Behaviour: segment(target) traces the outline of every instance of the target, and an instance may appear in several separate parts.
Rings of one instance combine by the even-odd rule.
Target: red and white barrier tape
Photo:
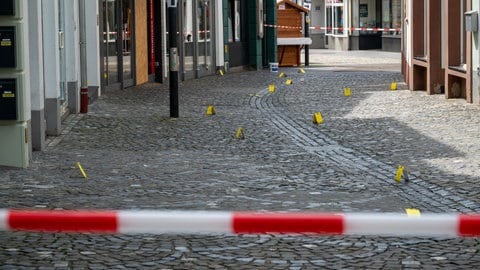
[[[362,31],[367,32],[365,31],[376,32],[401,32],[401,28],[387,28],[365,27],[332,27],[314,26],[310,26],[309,29],[314,30],[338,31]],[[302,30],[303,28],[304,27],[296,26],[284,26],[278,25],[264,24],[265,27],[268,27],[284,29],[295,29]]]
[[[299,30],[303,29],[303,27],[297,26],[283,26],[279,25],[265,24],[264,22],[264,26],[267,27],[275,28],[286,29],[299,29]]]
[[[332,27],[321,27],[315,26],[317,27],[309,27],[310,29],[319,30],[325,30],[330,31],[334,30],[343,31],[364,31],[383,32],[401,32],[401,29],[399,28],[377,28],[357,27],[353,27],[349,28],[337,27],[336,28]]]
[[[196,211],[72,211],[0,210],[0,231],[62,232],[71,233],[109,233],[130,234],[141,233],[164,234],[304,234],[331,235],[360,235],[383,236],[431,236],[454,237],[480,237],[480,215],[446,214],[423,214],[419,216],[410,216],[403,214],[388,214],[382,213],[360,214],[278,213],[248,212],[218,212]]]

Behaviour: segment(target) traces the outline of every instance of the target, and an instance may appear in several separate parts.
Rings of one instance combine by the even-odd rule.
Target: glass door
[[[195,61],[194,56],[195,52],[196,38],[194,29],[194,17],[192,16],[194,8],[194,0],[182,0],[182,6],[183,10],[180,17],[180,23],[182,32],[181,53],[182,75],[182,79],[193,78],[195,77],[194,70]]]
[[[118,56],[122,58],[122,67],[123,75],[122,73],[123,83],[124,87],[126,87],[134,85],[133,68],[133,60],[132,56],[133,52],[133,0],[122,0],[122,34],[121,38],[122,44],[122,56]]]
[[[210,0],[197,0],[196,18],[197,30],[198,47],[197,62],[197,68],[198,76],[203,76],[211,73],[212,65],[212,34],[211,27],[212,25],[211,20],[212,8]]]
[[[103,0],[103,44],[102,48],[103,54],[104,74],[103,74],[106,85],[113,85],[119,83],[117,53],[118,43],[117,36],[118,38],[117,31],[117,2],[114,0]]]
[[[211,15],[213,11],[212,2],[209,0],[181,0],[179,6],[179,23],[180,41],[179,45],[180,53],[180,71],[183,80],[199,77],[212,74],[215,70],[212,67],[212,36],[213,32],[211,28],[213,19]]]
[[[122,88],[134,85],[132,53],[134,49],[133,44],[133,9],[132,0],[103,0],[102,20],[103,26],[103,42],[102,46],[103,64],[103,74],[104,84],[109,88]]]

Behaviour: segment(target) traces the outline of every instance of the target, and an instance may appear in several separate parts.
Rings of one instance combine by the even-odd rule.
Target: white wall
[[[98,2],[95,0],[86,0],[86,35],[87,63],[87,68],[88,72],[87,74],[88,86],[100,87],[101,83],[100,76],[100,49],[99,26],[99,11]],[[101,93],[101,89],[99,89],[99,94]]]
[[[479,75],[480,69],[480,49],[479,32],[473,33],[472,43],[472,95],[474,104],[480,104],[480,73]],[[478,11],[480,14],[480,5],[479,1],[472,1],[472,10]]]
[[[404,25],[405,29],[403,29],[404,35],[404,43],[406,47],[404,48],[404,52],[405,56],[408,66],[412,67],[411,66],[412,50],[411,39],[412,41],[411,16],[412,12],[411,11],[412,2],[410,2],[414,0],[404,0],[405,8],[405,10],[406,8],[404,21],[408,23],[404,23]]]
[[[59,78],[59,60],[58,25],[58,1],[42,1],[43,37],[44,45],[43,43],[44,68],[43,66],[45,85],[45,95],[47,99],[55,99],[60,97]]]
[[[79,23],[78,18],[78,0],[62,0],[65,1],[65,39],[66,61],[66,82],[75,82],[79,80],[79,34],[78,27]]]
[[[31,105],[31,109],[37,111],[44,109],[44,100],[45,96],[44,89],[43,64],[43,48],[42,25],[41,1],[33,1],[28,4],[29,28],[29,42],[30,48],[29,55],[31,91],[30,95]]]
[[[15,78],[17,83],[16,95],[18,110],[16,121],[0,121],[0,166],[28,167],[31,155],[31,141],[28,136],[31,122],[31,105],[30,76],[29,72],[30,68],[29,34],[29,12],[27,0],[16,0],[16,16],[0,16],[0,26],[16,26],[15,40],[16,52],[16,68],[2,68],[0,71],[0,78]]]
[[[224,65],[224,47],[223,16],[223,2],[218,0],[215,4],[215,19],[214,17],[215,23],[214,21],[215,29],[215,42],[216,46],[215,50],[216,56],[216,66],[219,67],[223,67]]]

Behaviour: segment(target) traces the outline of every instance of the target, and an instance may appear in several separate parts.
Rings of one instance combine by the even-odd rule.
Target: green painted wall
[[[272,62],[277,62],[277,28],[269,27],[264,28],[264,37],[259,39],[259,33],[257,17],[258,0],[246,0],[246,31],[248,46],[248,65],[258,70]],[[228,0],[222,0],[223,6],[224,40],[224,56],[225,62],[230,62],[230,51],[228,47]],[[264,10],[266,23],[270,25],[275,25],[277,20],[276,0],[264,0]]]
[[[258,70],[262,68],[262,40],[258,37],[259,31],[258,33],[257,20],[257,0],[249,0],[247,3],[247,31],[248,35],[249,63],[250,66]]]
[[[277,29],[273,27],[266,27],[266,33],[265,37],[267,58],[267,64],[271,62],[277,62]],[[266,0],[266,11],[265,9],[266,17],[266,24],[271,25],[277,25],[277,12],[276,8],[277,0]]]

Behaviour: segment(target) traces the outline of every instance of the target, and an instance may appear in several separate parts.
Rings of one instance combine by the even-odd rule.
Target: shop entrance
[[[235,0],[229,0],[227,8],[228,12],[227,17],[227,31],[229,55],[229,67],[247,66],[249,61],[248,57],[248,41],[245,33],[247,17],[246,16],[246,5],[245,1]]]
[[[215,70],[212,53],[213,49],[213,35],[212,22],[213,18],[214,2],[209,0],[181,0],[181,5],[179,5],[180,35],[180,71],[182,80],[200,77],[213,74]]]
[[[103,85],[107,88],[124,88],[134,85],[134,71],[133,59],[134,49],[133,42],[134,32],[133,17],[134,13],[133,4],[133,0],[102,0],[103,43],[101,46],[103,72]]]

